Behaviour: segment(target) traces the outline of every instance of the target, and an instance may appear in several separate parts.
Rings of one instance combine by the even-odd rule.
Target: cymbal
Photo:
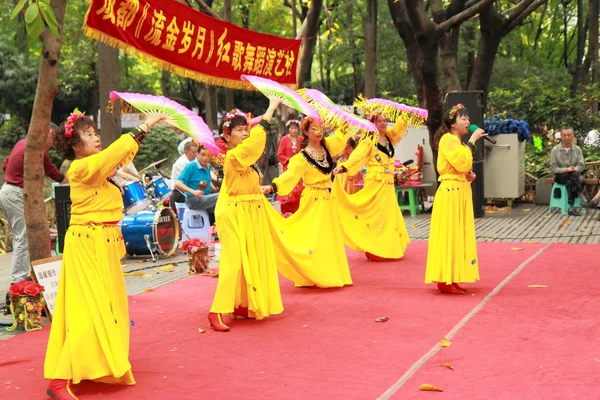
[[[141,173],[154,167],[162,163],[167,160],[169,159],[167,158],[163,158],[165,159],[160,160],[149,165],[143,169],[138,172]]]

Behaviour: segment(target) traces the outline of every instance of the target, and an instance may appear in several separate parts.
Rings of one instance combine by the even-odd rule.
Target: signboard
[[[56,300],[62,263],[62,256],[57,256],[48,258],[32,262],[32,279],[45,288],[43,294],[46,301],[46,309],[48,318],[51,322]]]

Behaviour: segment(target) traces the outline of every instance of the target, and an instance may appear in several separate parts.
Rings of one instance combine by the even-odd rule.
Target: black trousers
[[[555,175],[555,182],[566,186],[568,195],[568,199],[569,205],[574,206],[574,200],[579,197],[582,192],[583,188],[583,177],[580,173],[576,172],[571,172],[569,173],[561,173]]]

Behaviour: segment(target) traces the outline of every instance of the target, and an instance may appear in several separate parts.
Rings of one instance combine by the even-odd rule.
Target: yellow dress
[[[342,237],[341,228],[332,205],[330,190],[332,173],[323,173],[308,161],[308,157],[303,150],[290,159],[287,171],[272,181],[277,185],[278,194],[284,196],[290,193],[301,178],[304,186],[298,211],[288,218],[271,218],[272,237],[277,248],[278,270],[286,278],[292,281],[298,286],[316,286],[324,288],[339,287],[353,284]],[[341,130],[326,139],[326,148],[332,157],[340,153],[345,147],[347,140],[346,134]],[[330,156],[329,162],[332,170],[332,160]]]
[[[380,257],[390,259],[398,259],[404,256],[406,248],[410,241],[403,217],[398,205],[394,184],[394,159],[393,154],[390,150],[384,151],[368,140],[362,140],[346,162],[340,164],[347,169],[347,175],[355,175],[366,163],[367,169],[363,189],[353,194],[349,194],[345,191],[341,181],[336,180],[332,193],[332,198],[340,220],[345,244],[356,251],[367,252]],[[385,133],[393,148],[403,137],[408,127],[405,123],[399,121]]]
[[[130,321],[128,311],[128,300],[120,261],[126,251],[119,227],[102,223],[119,221],[123,215],[121,190],[108,179],[118,167],[129,164],[137,152],[139,146],[130,135],[123,135],[106,149],[97,154],[73,161],[67,173],[70,184],[72,206],[70,225],[66,234],[62,266],[55,309],[47,349],[44,367],[44,378],[71,380],[75,384],[83,380],[93,380],[106,383],[135,384],[128,358]]]
[[[222,250],[220,258],[219,278],[213,302],[210,311],[214,313],[232,313],[236,307],[247,307],[250,317],[261,319],[273,314],[280,314],[283,310],[278,278],[275,251],[270,237],[268,209],[273,208],[262,193],[258,174],[253,165],[263,153],[266,141],[266,131],[261,125],[257,125],[250,131],[250,136],[239,145],[225,154],[223,183],[215,211],[217,228]]]
[[[435,195],[430,230],[425,278],[426,283],[439,282],[447,284],[478,281],[479,277],[471,183],[467,181],[466,176],[472,165],[473,160],[471,150],[462,144],[459,138],[447,132],[440,139],[437,166],[440,184]]]

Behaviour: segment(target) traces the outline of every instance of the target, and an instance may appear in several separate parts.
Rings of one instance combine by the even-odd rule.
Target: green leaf
[[[28,34],[31,38],[38,38],[43,30],[44,26],[44,24],[40,14],[38,13],[36,18],[32,22],[27,24],[26,26]]]
[[[59,26],[58,22],[50,5],[45,3],[39,3],[39,8],[43,15],[45,20],[48,24],[50,27],[51,21],[57,27]]]
[[[39,8],[37,3],[34,3],[26,10],[25,15],[25,23],[28,25],[32,23],[39,15]]]
[[[24,6],[27,1],[28,0],[20,0],[18,4],[16,6],[11,14],[10,19],[12,19],[16,18],[19,13],[20,13]]]

